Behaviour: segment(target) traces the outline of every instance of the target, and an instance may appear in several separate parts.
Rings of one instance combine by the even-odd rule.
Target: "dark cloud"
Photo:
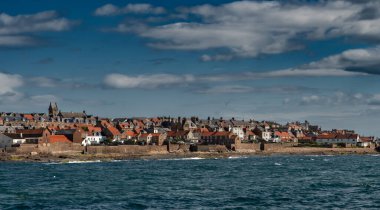
[[[351,66],[345,67],[346,72],[347,71],[356,72],[362,72],[370,74],[380,75],[380,60],[379,63],[374,65],[362,66],[358,65],[356,66]]]

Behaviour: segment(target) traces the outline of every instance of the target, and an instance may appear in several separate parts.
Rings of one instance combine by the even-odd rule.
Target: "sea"
[[[78,161],[63,163],[39,163],[5,162],[0,163],[0,209],[380,209],[380,155],[350,155],[330,156],[306,155],[304,156],[267,156],[216,158],[215,159],[189,158],[151,160],[129,160],[105,162],[99,161],[84,162]]]

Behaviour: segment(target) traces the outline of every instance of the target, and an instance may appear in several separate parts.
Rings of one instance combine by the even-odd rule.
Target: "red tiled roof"
[[[130,130],[128,130],[123,133],[127,136],[135,137],[136,135],[136,133]]]
[[[216,136],[228,136],[232,133],[226,131],[222,131],[220,132],[215,132],[211,135]]]
[[[34,117],[30,114],[24,114],[24,116],[22,116],[26,119],[30,120],[34,120]]]
[[[203,132],[202,131],[201,136],[213,136],[211,135],[215,132]]]
[[[144,133],[140,134],[140,137],[144,138],[150,135],[152,133]]]
[[[208,129],[204,127],[205,128],[200,128],[200,132],[203,132],[201,133],[205,132],[209,132],[209,130]]]
[[[48,140],[50,144],[51,143],[73,143],[64,135],[53,135],[51,136],[50,136]]]
[[[324,134],[317,136],[317,139],[356,139],[358,136],[358,134],[339,134],[332,133],[328,134]]]
[[[115,127],[111,126],[108,126],[110,127],[107,127],[108,131],[110,131],[111,132],[113,136],[120,135],[119,129],[118,131]]]
[[[167,131],[167,136],[170,137],[179,137],[187,135],[189,132],[190,131],[169,131],[168,133]]]

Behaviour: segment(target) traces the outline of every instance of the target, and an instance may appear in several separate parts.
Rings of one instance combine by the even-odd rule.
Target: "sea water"
[[[197,158],[154,160],[136,160],[103,162],[99,161],[85,162],[78,161],[58,164],[44,163],[22,163],[16,162],[0,163],[0,209],[372,209],[380,209],[380,157],[368,155],[357,156],[353,155],[343,156],[275,156],[207,159]]]

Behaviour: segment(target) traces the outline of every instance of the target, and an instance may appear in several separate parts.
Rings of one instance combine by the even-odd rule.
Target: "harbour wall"
[[[183,144],[174,144],[158,146],[159,145],[149,145],[143,146],[137,145],[101,146],[89,146],[85,147],[74,143],[57,143],[53,144],[23,144],[18,147],[7,148],[2,150],[1,152],[5,152],[11,154],[21,155],[40,154],[52,155],[69,154],[79,154],[83,153],[90,154],[115,154],[138,155],[150,155],[159,154],[176,153],[199,152],[213,152],[222,153],[230,151],[225,145],[196,145],[192,146]],[[246,153],[269,154],[314,154],[351,153],[356,154],[377,153],[374,148],[360,148],[356,147],[348,148],[344,148],[308,147],[300,147],[295,144],[297,143],[273,143],[269,144],[251,143],[240,143],[238,142],[232,146],[232,150],[237,152]]]
[[[156,145],[148,145],[144,146],[134,145],[120,145],[118,146],[89,146],[85,148],[85,152],[88,154],[121,154],[140,155],[159,154],[163,154],[168,153],[167,146],[165,145],[160,146]]]

